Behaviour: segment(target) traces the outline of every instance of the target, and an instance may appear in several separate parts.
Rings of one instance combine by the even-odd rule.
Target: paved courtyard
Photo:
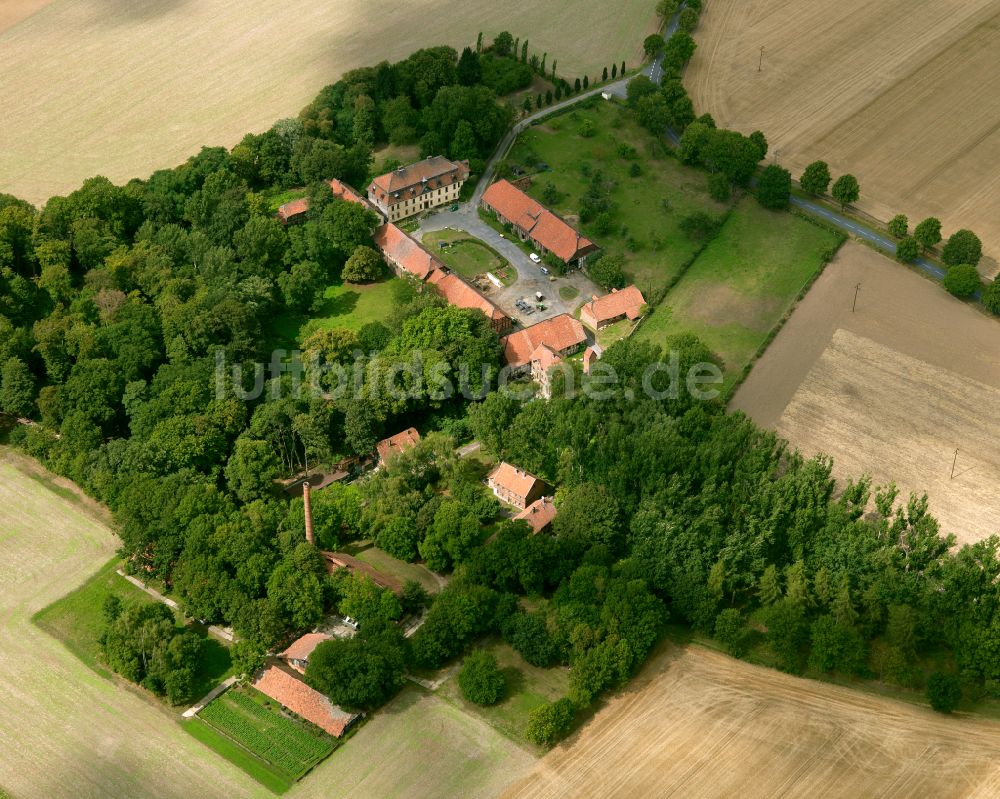
[[[578,269],[560,277],[546,276],[541,271],[541,265],[533,263],[518,244],[502,235],[481,219],[472,203],[464,203],[457,211],[443,210],[432,212],[418,220],[420,228],[412,235],[420,241],[426,232],[450,229],[463,231],[482,241],[495,250],[517,270],[518,279],[512,286],[500,289],[491,285],[482,292],[506,312],[517,324],[528,326],[563,313],[574,314],[579,307],[593,296],[604,293]],[[536,292],[540,292],[544,298],[541,304],[545,310],[536,310],[530,315],[524,313],[514,305],[521,298],[536,306]],[[572,285],[579,294],[573,300],[562,300],[559,295],[559,288]]]

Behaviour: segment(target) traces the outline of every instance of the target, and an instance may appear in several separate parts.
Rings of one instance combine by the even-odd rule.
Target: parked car
[[[343,619],[344,623],[356,631],[359,629],[359,625],[358,621],[346,615]]]
[[[549,275],[550,273],[549,269],[548,269],[544,266],[540,268],[540,271],[545,275]]]
[[[540,256],[536,253],[531,253],[529,256],[532,261],[536,263],[540,263],[542,261],[541,260]]]

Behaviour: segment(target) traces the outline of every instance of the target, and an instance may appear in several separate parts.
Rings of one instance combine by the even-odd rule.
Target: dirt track
[[[751,665],[699,647],[668,647],[651,660],[625,693],[612,699],[574,738],[549,753],[529,776],[501,795],[505,799],[677,797],[681,799],[791,797],[838,799],[889,797],[994,797],[1000,792],[1000,765],[995,760],[1000,743],[1000,724],[939,716],[931,711],[820,682],[804,680]]]
[[[45,475],[37,466],[0,447],[0,715],[0,784],[18,799],[117,799],[121,797],[156,797],[160,799],[202,797],[263,797],[272,795],[184,732],[163,710],[89,670],[82,662],[31,622],[32,614],[83,582],[111,557],[117,543],[87,500],[69,501],[25,475]],[[61,492],[74,492],[72,486],[56,479]]]
[[[797,174],[814,159],[828,160],[834,173],[851,172],[858,176],[862,190],[861,207],[884,221],[900,211],[916,220],[931,214],[942,218],[946,233],[965,226],[978,231],[990,256],[1000,256],[1000,128],[996,123],[1000,102],[1000,87],[986,76],[995,75],[1000,44],[1000,0],[846,0],[836,3],[793,3],[788,0],[716,0],[707,4],[697,35],[699,47],[685,78],[698,112],[711,112],[719,124],[749,132],[760,128],[779,154],[778,160]],[[765,47],[762,70],[758,72],[761,46]]]
[[[1000,324],[945,294],[941,288],[910,270],[858,244],[849,241],[825,271],[735,395],[731,407],[745,411],[760,424],[775,429],[808,455],[820,450],[833,456],[838,477],[856,477],[865,471],[881,482],[896,481],[904,499],[910,491],[929,492],[932,513],[964,543],[1000,531],[1000,502],[994,490],[1000,479],[1000,430],[994,410],[1000,402]],[[861,283],[856,313],[850,309],[857,283]],[[955,448],[960,451],[954,480],[950,475]]]

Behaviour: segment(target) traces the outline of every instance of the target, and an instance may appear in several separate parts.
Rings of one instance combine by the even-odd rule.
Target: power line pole
[[[954,455],[953,464],[952,466],[950,479],[954,478],[955,469],[957,464],[957,457],[959,450],[956,448]]]
[[[760,49],[760,55],[759,59],[758,72],[762,72],[762,63],[765,46],[761,46]]]
[[[855,292],[854,299],[852,305],[852,313],[854,313],[856,308],[856,304],[859,292],[861,287],[861,283],[860,282],[855,285]]]

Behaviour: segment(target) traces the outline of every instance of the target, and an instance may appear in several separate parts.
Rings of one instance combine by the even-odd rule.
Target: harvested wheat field
[[[27,18],[50,2],[52,0],[4,0],[0,5],[0,34]]]
[[[1000,741],[1000,725],[984,721],[942,717],[931,711],[821,682],[810,681],[751,665],[693,645],[682,649],[671,646],[661,650],[622,694],[611,699],[579,734],[547,755],[531,774],[502,795],[506,799],[648,797],[694,799],[713,797],[795,797],[832,799],[866,797],[993,797],[1000,791],[1000,765],[995,761]]]
[[[834,457],[834,474],[843,479],[870,473],[876,482],[896,481],[903,500],[912,492],[929,492],[931,512],[941,521],[943,531],[955,533],[960,543],[975,541],[1000,531],[1000,500],[994,488],[1000,481],[1000,424],[993,410],[1000,405],[1000,324],[944,293],[938,286],[910,270],[858,244],[849,241],[829,265],[734,396],[731,407],[745,411],[761,425],[772,428],[809,456],[819,451]],[[860,283],[857,308],[851,311],[855,288]]]
[[[336,2],[274,3],[263,0],[87,0],[57,0],[0,36],[0,189],[37,203],[77,187],[84,178],[100,173],[119,183],[182,162],[204,145],[233,146],[247,131],[263,131],[279,118],[296,115],[323,86],[334,82],[347,69],[403,58],[418,48],[441,44],[474,45],[480,30],[490,39],[502,28],[530,41],[531,52],[548,52],[548,63],[570,78],[588,71],[592,78],[611,61],[638,64],[643,36],[656,26],[651,0],[622,0],[611,14],[606,3],[589,0],[542,4],[528,0],[418,0],[402,3],[391,0],[340,0]]]
[[[960,227],[974,228],[983,239],[987,254],[1000,256],[1000,88],[994,80],[1000,49],[1000,0],[846,0],[836,3],[794,3],[787,0],[716,0],[707,4],[696,36],[699,46],[685,78],[698,112],[711,112],[719,124],[744,131],[763,130],[781,162],[797,175],[814,159],[828,160],[834,175],[849,171],[859,177],[862,193],[860,207],[884,221],[900,211],[917,220],[931,214],[942,219],[946,234]],[[763,69],[759,73],[760,48],[764,46]]]
[[[92,798],[154,796],[158,799],[200,797],[263,797],[272,795],[184,732],[164,709],[88,669],[78,658],[32,623],[31,615],[86,580],[113,555],[116,543],[101,513],[69,484],[44,472],[35,464],[0,447],[0,675],[0,784],[17,799]]]

